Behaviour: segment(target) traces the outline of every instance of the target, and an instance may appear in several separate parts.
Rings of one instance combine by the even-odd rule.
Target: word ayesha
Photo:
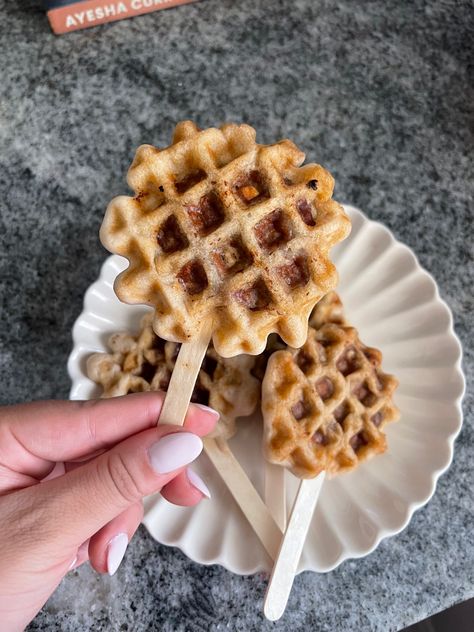
[[[155,6],[169,4],[173,0],[132,0],[129,2],[121,2],[111,3],[89,9],[79,12],[68,14],[66,18],[66,28],[76,27],[109,18],[130,12],[135,12]]]

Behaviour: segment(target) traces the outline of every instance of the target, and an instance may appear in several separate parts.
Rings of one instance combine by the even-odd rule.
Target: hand
[[[209,494],[204,482],[186,467],[202,450],[201,436],[211,432],[219,415],[210,409],[196,405],[190,406],[184,427],[156,426],[163,399],[161,393],[141,393],[113,399],[82,402],[41,402],[0,408],[0,619],[2,632],[15,632],[23,629],[43,605],[67,572],[87,560],[99,572],[113,574],[122,560],[126,547],[143,517],[141,498],[158,491],[170,502],[182,505],[193,505]]]

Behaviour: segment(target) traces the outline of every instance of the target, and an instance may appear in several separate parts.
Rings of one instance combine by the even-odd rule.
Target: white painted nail
[[[69,567],[68,568],[68,572],[72,570],[73,569],[75,565],[78,560],[78,556],[76,556],[72,561]]]
[[[192,405],[198,408],[209,414],[211,414],[218,419],[220,418],[220,413],[214,409],[205,405],[196,403]]]
[[[192,486],[196,488],[200,492],[207,498],[210,499],[211,495],[210,491],[207,486],[198,474],[191,469],[187,467],[187,475],[188,479]]]
[[[119,533],[109,541],[107,549],[107,571],[110,576],[114,575],[121,563],[125,554],[128,544],[128,537],[126,533]]]
[[[180,468],[194,461],[201,452],[203,448],[202,440],[197,435],[187,432],[171,433],[163,437],[157,442],[150,447],[149,452],[150,463],[155,471],[160,474],[168,473]]]

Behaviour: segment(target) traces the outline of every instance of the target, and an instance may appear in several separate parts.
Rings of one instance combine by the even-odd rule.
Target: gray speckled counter
[[[110,195],[125,192],[124,175],[137,145],[144,142],[166,144],[175,121],[192,116],[203,126],[227,120],[254,123],[265,142],[286,135],[334,173],[337,183],[336,198],[360,206],[371,217],[383,221],[397,236],[415,250],[421,262],[437,279],[443,297],[452,307],[458,332],[465,344],[465,368],[473,364],[469,335],[473,322],[473,269],[464,235],[472,236],[474,125],[473,50],[474,33],[471,2],[422,2],[279,0],[209,0],[62,37],[53,36],[37,1],[0,2],[2,54],[0,92],[0,196],[1,398],[5,403],[45,397],[67,397],[69,385],[66,369],[71,327],[81,308],[84,291],[95,278],[105,255],[96,234]],[[74,630],[318,630],[392,631],[474,595],[472,398],[465,399],[466,423],[456,446],[454,462],[428,506],[418,512],[405,532],[381,544],[375,553],[362,560],[347,562],[327,576],[305,573],[297,578],[286,614],[278,625],[265,624],[260,609],[265,584],[261,577],[237,577],[218,567],[198,567],[177,550],[157,545],[142,528],[131,545],[121,570],[114,578],[99,577],[86,567],[69,575],[29,629],[67,632]]]

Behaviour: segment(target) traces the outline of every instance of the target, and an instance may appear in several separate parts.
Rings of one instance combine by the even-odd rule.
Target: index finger
[[[39,467],[39,461],[57,462],[78,459],[98,450],[110,447],[130,436],[157,425],[165,394],[157,392],[145,392],[108,399],[83,401],[42,401],[0,408],[0,428],[2,432],[0,443],[0,461],[5,465],[14,458],[14,468],[25,473],[29,472],[35,461]],[[196,404],[191,404],[185,422],[185,427],[193,433],[203,436],[210,432],[218,419],[218,413]],[[14,444],[14,457],[10,452]]]

